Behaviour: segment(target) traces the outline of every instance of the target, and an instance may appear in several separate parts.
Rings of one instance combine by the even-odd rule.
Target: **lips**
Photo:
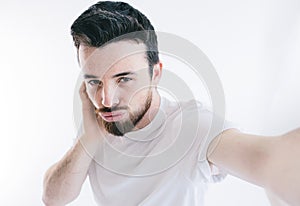
[[[101,112],[100,115],[103,119],[104,120],[108,122],[112,122],[119,121],[124,117],[125,113],[121,111],[115,111],[113,112]]]

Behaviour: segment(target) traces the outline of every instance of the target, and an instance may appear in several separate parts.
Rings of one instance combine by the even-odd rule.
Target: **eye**
[[[124,83],[129,81],[133,79],[126,77],[122,77],[118,79],[118,83]]]
[[[89,80],[88,83],[89,86],[97,86],[101,84],[102,83],[98,80]]]

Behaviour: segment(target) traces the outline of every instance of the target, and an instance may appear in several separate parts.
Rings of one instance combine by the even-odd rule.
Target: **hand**
[[[79,92],[82,103],[82,107],[83,125],[83,131],[85,138],[89,140],[87,141],[92,141],[95,143],[99,143],[98,141],[104,138],[104,135],[106,135],[106,132],[103,126],[101,121],[97,117],[95,112],[95,108],[89,97],[87,93],[86,88],[85,82],[82,82]]]

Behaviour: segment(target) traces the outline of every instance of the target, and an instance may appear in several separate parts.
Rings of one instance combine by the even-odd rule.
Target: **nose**
[[[108,107],[110,108],[115,106],[119,104],[119,100],[116,87],[110,86],[106,85],[108,86],[102,86],[102,88],[99,88],[97,96],[100,99],[96,102],[101,102],[102,107]]]

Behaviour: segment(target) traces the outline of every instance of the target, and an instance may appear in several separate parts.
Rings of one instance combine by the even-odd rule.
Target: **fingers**
[[[79,91],[80,97],[82,101],[88,99],[88,95],[87,95],[85,82],[83,81],[80,87]]]
[[[82,106],[83,110],[93,111],[94,113],[94,108],[93,104],[90,99],[86,90],[86,86],[84,81],[81,85],[79,91],[80,98],[82,102]]]
[[[80,97],[82,102],[83,122],[84,132],[93,138],[93,137],[97,138],[95,137],[103,136],[104,132],[102,122],[98,116],[95,111],[95,107],[88,95],[85,82],[82,82],[82,83],[79,90]]]

